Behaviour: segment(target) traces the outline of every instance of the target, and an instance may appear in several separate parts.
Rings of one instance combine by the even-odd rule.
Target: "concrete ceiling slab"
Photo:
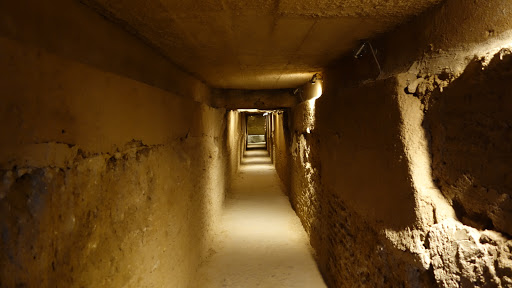
[[[401,19],[414,15],[440,2],[433,0],[280,0],[279,8],[279,12],[286,15],[295,15],[319,17],[374,17],[379,18],[392,16]],[[387,19],[393,21],[393,19]]]
[[[213,87],[237,89],[273,89],[297,87],[308,81],[312,76],[330,62],[353,49],[360,40],[372,37],[388,30],[443,0],[222,0],[80,0],[113,21],[118,23],[164,55],[173,62]]]

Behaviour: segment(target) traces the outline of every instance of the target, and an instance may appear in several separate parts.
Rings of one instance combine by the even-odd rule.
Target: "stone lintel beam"
[[[235,109],[274,109],[292,107],[299,103],[298,98],[293,93],[293,89],[265,90],[249,90],[227,89],[218,89],[213,91],[212,102],[213,106],[218,108]]]

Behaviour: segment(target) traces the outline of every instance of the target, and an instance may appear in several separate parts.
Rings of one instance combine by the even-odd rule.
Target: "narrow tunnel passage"
[[[42,1],[0,1],[0,203],[0,288],[52,288],[325,287],[442,288],[512,287],[512,64],[512,0],[336,0],[332,1],[288,0],[64,0]],[[260,123],[255,132],[246,129],[250,121]]]
[[[248,144],[238,174],[234,180],[227,198],[220,222],[215,233],[213,248],[209,252],[209,257],[204,261],[199,269],[196,281],[191,287],[288,287],[326,287],[311,254],[312,250],[308,238],[300,221],[290,206],[288,198],[283,192],[283,188],[265,146],[261,144]]]

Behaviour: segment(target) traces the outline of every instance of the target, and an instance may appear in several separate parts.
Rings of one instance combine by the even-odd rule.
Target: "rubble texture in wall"
[[[329,286],[334,287],[399,287],[405,285],[415,285],[430,286],[433,282],[419,257],[404,253],[397,253],[393,244],[382,232],[387,229],[399,230],[417,222],[412,185],[409,180],[406,158],[400,138],[400,116],[398,102],[391,92],[395,91],[396,82],[391,79],[362,87],[341,89],[336,87],[337,81],[330,82],[328,73],[325,88],[326,93],[313,104],[309,100],[294,108],[291,131],[295,131],[292,147],[292,182],[291,201],[310,236],[319,266]],[[336,94],[328,93],[336,90]],[[313,125],[313,130],[308,130]]]
[[[226,137],[235,133],[227,128],[225,110],[211,108],[193,99],[207,99],[207,90],[185,90],[175,87],[181,93],[171,93],[172,81],[179,83],[183,78],[167,79],[164,89],[146,84],[152,79],[159,81],[158,71],[146,74],[141,82],[125,67],[112,64],[115,69],[110,71],[80,58],[81,47],[72,52],[75,42],[55,46],[70,48],[66,52],[50,49],[53,37],[45,38],[49,42],[28,41],[22,32],[41,28],[42,35],[49,32],[27,20],[26,28],[0,38],[2,75],[0,82],[2,93],[0,109],[0,180],[0,287],[186,287],[209,248],[212,231],[223,203],[225,188],[234,165],[228,165],[228,159],[235,157],[236,148],[227,149]],[[130,37],[112,28],[103,19],[91,17],[89,24],[103,28],[96,31],[113,46],[131,43]],[[132,51],[120,49],[118,53],[133,61],[158,58],[150,49],[141,48],[137,57],[126,56]],[[89,13],[86,8],[67,3],[74,7],[68,13]],[[58,22],[59,10],[44,10],[40,13],[53,13],[51,19]],[[130,77],[115,70],[126,68]],[[204,85],[196,80],[197,87]],[[91,45],[100,44],[91,40]]]
[[[330,97],[328,92],[316,102],[316,129],[307,134],[305,117],[309,104],[303,103],[293,109],[294,120],[291,129],[296,133],[290,145],[292,149],[291,174],[292,184],[290,194],[292,204],[309,234],[319,266],[328,284],[333,287],[486,287],[506,287],[510,284],[512,267],[510,246],[512,242],[501,234],[492,230],[480,231],[449,218],[443,216],[444,202],[429,194],[425,195],[420,191],[425,189],[409,168],[413,160],[406,150],[416,148],[404,135],[403,123],[408,121],[401,98],[396,96],[404,92],[397,89],[398,80],[391,79],[353,88],[338,89],[327,82],[325,91],[337,91],[337,97]],[[416,99],[417,104],[408,109],[415,109],[416,114],[422,114],[420,99]],[[426,193],[436,193],[435,189],[428,188]],[[378,102],[377,107],[368,104]],[[417,128],[422,130],[420,121]]]
[[[292,197],[290,197],[292,206],[298,215],[304,215],[301,218],[305,230],[309,233],[315,223],[320,212],[320,199],[318,199],[320,189],[318,179],[321,167],[319,160],[318,139],[312,135],[315,131],[308,130],[311,125],[313,109],[311,105],[315,105],[314,100],[311,102],[307,101],[299,105],[293,109],[292,122],[293,131],[291,153],[291,164],[293,168],[290,173],[291,181],[291,188]]]
[[[290,200],[309,234],[319,266],[328,285],[334,287],[510,287],[512,283],[512,260],[508,177],[511,169],[508,159],[510,137],[510,84],[510,56],[507,50],[499,50],[510,45],[510,17],[504,16],[512,5],[504,0],[486,4],[454,0],[449,1],[394,31],[384,35],[373,43],[382,72],[369,50],[362,58],[345,57],[324,71],[324,95],[315,102],[313,130],[308,122],[311,112],[306,102],[291,109],[290,140],[282,144],[291,148],[292,156],[289,167],[277,167],[280,176],[291,170],[292,177]],[[401,45],[409,37],[419,37],[410,45]],[[456,8],[466,4],[466,9]]]
[[[112,154],[88,155],[76,148],[69,148],[76,157],[65,167],[34,167],[16,168],[2,172],[4,189],[0,202],[2,237],[0,261],[2,265],[1,287],[157,287],[171,285],[178,287],[186,286],[208,244],[208,232],[212,227],[222,189],[210,183],[223,183],[223,175],[208,175],[205,170],[222,168],[206,160],[213,156],[219,162],[222,154],[212,154],[211,148],[218,145],[206,138],[198,138],[165,145],[146,146],[139,142],[129,143],[124,150]]]
[[[460,76],[441,92],[435,92],[430,96],[425,125],[430,133],[431,141],[433,174],[445,196],[451,200],[459,218],[466,224],[482,229],[494,229],[512,235],[512,147],[512,86],[509,80],[512,76],[512,56],[504,51],[494,57],[490,64],[484,67],[480,60],[473,61]]]

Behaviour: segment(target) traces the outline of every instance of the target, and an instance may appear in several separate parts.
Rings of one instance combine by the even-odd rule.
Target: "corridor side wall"
[[[292,109],[290,123],[291,171],[290,200],[308,233],[322,274],[330,287],[485,287],[508,287],[512,285],[512,263],[510,230],[509,180],[512,169],[510,165],[510,100],[510,69],[512,38],[512,22],[504,11],[511,11],[512,5],[509,1],[495,1],[487,6],[479,2],[451,0],[394,31],[375,39],[372,44],[382,69],[380,73],[371,52],[360,58],[346,57],[324,70],[323,95],[317,100],[306,101]]]
[[[175,68],[154,52],[75,1],[58,1],[47,7],[48,3],[31,2],[27,11],[33,9],[41,14],[36,17],[8,12],[21,9],[13,2],[1,10],[0,70],[0,180],[0,287],[186,287],[196,268],[208,249],[211,233],[221,209],[228,176],[225,110],[212,108],[195,100],[208,99],[208,87]],[[45,26],[54,20],[68,25]],[[80,41],[75,42],[70,34],[80,35]],[[193,84],[189,87],[181,86],[183,81]],[[160,74],[171,70],[178,74]],[[37,23],[41,19],[48,19],[45,23]]]
[[[417,271],[422,269],[421,262],[411,256],[387,253],[385,249],[395,249],[385,237],[379,237],[379,232],[387,229],[398,230],[416,223],[413,193],[399,132],[400,114],[394,95],[395,82],[391,79],[364,87],[341,89],[331,86],[326,82],[323,96],[317,100],[306,101],[292,109],[291,174],[290,200],[310,238],[319,267],[330,287],[372,286],[377,287],[388,284],[392,287],[407,279],[418,285],[429,279]],[[328,94],[331,89],[338,92],[334,95]]]
[[[288,120],[289,118],[288,114],[290,110],[288,109],[283,112],[278,113],[276,112],[272,114],[275,130],[272,136],[274,137],[273,142],[274,165],[275,165],[276,171],[285,188],[285,193],[289,193],[290,182],[291,174],[291,167],[289,162],[290,160],[290,145],[291,145]]]
[[[244,136],[243,118],[245,118],[242,113],[232,110],[227,113],[227,123],[228,121],[226,140],[227,138],[228,164],[228,169],[230,173],[230,179],[234,178],[237,173],[242,159],[243,151],[245,151]]]

